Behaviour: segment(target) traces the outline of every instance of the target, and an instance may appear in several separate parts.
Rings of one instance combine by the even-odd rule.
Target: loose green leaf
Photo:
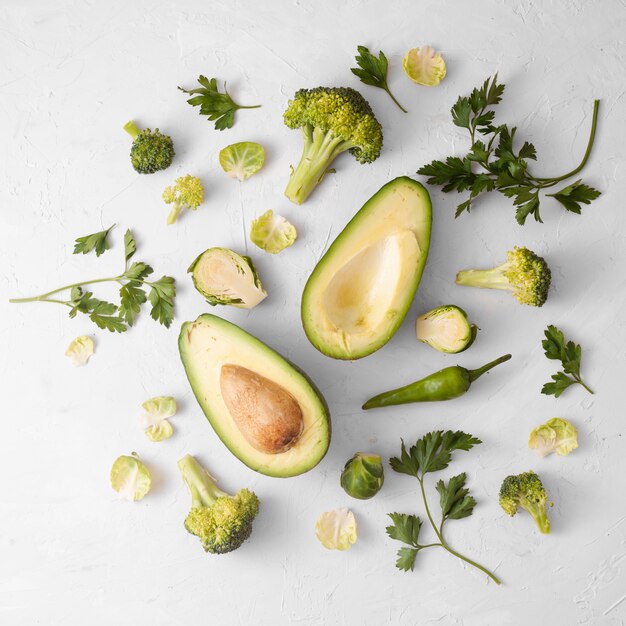
[[[449,479],[447,485],[443,480],[439,480],[436,485],[436,489],[440,495],[440,504],[442,511],[442,515],[444,519],[461,519],[471,515],[476,504],[475,499],[469,495],[469,490],[465,488],[466,474],[462,473]]]
[[[443,57],[430,46],[426,45],[421,47],[414,48],[408,51],[403,60],[403,68],[409,79],[418,84],[426,86],[437,86],[446,75],[446,65]]]
[[[393,95],[390,90],[387,83],[388,61],[382,50],[377,58],[364,46],[357,46],[358,53],[355,59],[359,67],[357,68],[351,68],[351,72],[359,78],[364,84],[380,88],[387,92],[394,102],[403,112],[407,112],[400,104]]]
[[[131,501],[141,500],[149,491],[151,487],[151,474],[147,467],[138,459],[135,453],[132,455],[124,455],[117,458],[112,466],[110,474],[111,487],[119,494],[121,498]]]
[[[110,246],[107,238],[109,233],[115,225],[114,223],[112,226],[105,230],[101,231],[85,236],[79,237],[75,240],[75,244],[73,254],[87,254],[93,250],[95,250],[97,258],[104,253]]]
[[[248,106],[243,106],[236,103],[231,97],[226,90],[226,85],[224,82],[224,93],[219,92],[216,78],[207,79],[205,76],[199,75],[198,81],[201,87],[189,90],[178,87],[179,90],[193,96],[186,101],[191,105],[200,107],[200,114],[207,116],[209,120],[215,121],[214,127],[218,130],[222,130],[233,127],[235,112],[240,109],[248,109],[261,107],[260,105]]]
[[[505,125],[494,125],[495,111],[491,108],[500,102],[505,88],[504,84],[499,84],[496,75],[483,83],[482,87],[474,89],[469,96],[459,97],[451,110],[452,120],[455,125],[468,131],[471,142],[470,150],[465,157],[448,157],[421,167],[417,173],[428,177],[427,183],[441,186],[444,192],[462,192],[470,190],[469,198],[458,204],[455,217],[471,210],[474,201],[479,195],[496,190],[514,200],[516,221],[522,226],[530,215],[538,222],[542,222],[539,192],[550,188],[580,171],[585,164],[595,137],[599,101],[595,101],[592,125],[587,151],[580,165],[573,171],[560,177],[550,178],[537,178],[528,171],[528,161],[536,160],[536,148],[526,140],[516,152],[515,143],[516,128]],[[588,204],[601,193],[578,180],[560,191],[549,195],[553,197],[567,210],[580,215],[582,204]]]
[[[545,338],[542,343],[545,355],[548,359],[562,361],[563,371],[558,372],[551,377],[553,382],[545,383],[540,393],[547,395],[553,395],[558,398],[567,388],[574,384],[581,384],[589,393],[593,393],[584,382],[580,375],[580,369],[582,350],[580,346],[571,341],[566,341],[563,332],[553,325],[549,325],[544,332]]]

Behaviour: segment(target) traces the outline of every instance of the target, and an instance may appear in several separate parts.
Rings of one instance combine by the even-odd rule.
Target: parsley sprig
[[[469,96],[459,98],[451,110],[453,122],[456,126],[467,129],[471,140],[471,150],[463,157],[449,156],[444,161],[436,160],[420,168],[417,173],[428,177],[428,183],[441,186],[444,192],[470,192],[469,197],[457,206],[455,217],[471,209],[475,200],[482,194],[496,190],[513,200],[516,210],[515,216],[518,223],[522,226],[530,214],[536,221],[541,222],[539,192],[547,190],[579,173],[587,162],[594,142],[598,116],[599,100],[594,101],[591,131],[586,151],[580,164],[573,170],[563,175],[550,178],[543,178],[532,175],[528,169],[528,160],[536,160],[535,146],[525,141],[519,150],[515,151],[514,142],[517,129],[503,124],[494,126],[495,114],[494,108],[501,100],[506,85],[497,83],[497,74],[479,88],[475,88]],[[569,212],[580,214],[583,204],[588,204],[599,196],[600,192],[578,180],[558,191],[547,195],[554,198]]]
[[[399,103],[390,90],[387,83],[388,61],[383,51],[381,50],[378,57],[372,54],[366,46],[357,46],[358,55],[355,58],[359,68],[351,68],[351,72],[359,78],[364,84],[377,87],[383,89],[391,98],[396,105],[405,113],[408,111]]]
[[[200,74],[198,80],[200,87],[188,90],[178,86],[178,89],[185,93],[194,96],[186,101],[193,106],[200,106],[200,114],[207,116],[210,121],[215,121],[214,126],[216,130],[222,130],[230,128],[234,125],[234,120],[235,112],[240,109],[252,109],[261,107],[261,105],[244,106],[236,103],[231,97],[226,89],[226,83],[224,83],[224,93],[219,92],[216,78],[209,79]]]
[[[413,570],[416,557],[420,551],[432,547],[441,547],[453,555],[487,574],[495,583],[500,584],[500,580],[486,568],[451,548],[443,534],[444,524],[449,520],[457,520],[470,516],[473,512],[476,502],[465,486],[467,474],[463,473],[452,477],[446,482],[440,479],[435,486],[440,496],[441,518],[440,524],[436,524],[429,508],[424,485],[424,479],[427,474],[447,468],[452,458],[452,452],[459,450],[469,451],[473,446],[482,443],[479,439],[460,431],[435,431],[427,434],[416,442],[408,451],[402,441],[400,457],[390,459],[391,466],[394,471],[412,476],[418,479],[427,516],[438,541],[430,543],[420,543],[421,519],[415,515],[396,513],[388,514],[394,524],[386,528],[387,533],[391,538],[405,543],[406,547],[400,548],[397,554],[396,568],[404,571]]]
[[[544,332],[546,338],[541,342],[547,359],[560,360],[564,369],[551,376],[553,382],[544,384],[541,393],[547,395],[553,395],[558,398],[570,385],[579,384],[592,394],[594,393],[585,383],[581,377],[580,370],[582,351],[581,346],[571,341],[566,341],[563,332],[553,325],[549,325]]]
[[[172,277],[163,276],[156,281],[148,281],[147,277],[153,273],[153,268],[144,262],[136,261],[129,265],[130,260],[136,252],[136,242],[131,231],[127,230],[124,236],[125,256],[124,272],[116,276],[82,281],[61,287],[34,297],[11,299],[11,303],[40,302],[48,302],[60,304],[70,308],[69,315],[73,319],[78,313],[86,314],[99,328],[115,332],[123,332],[134,324],[143,304],[149,299],[152,306],[151,317],[168,328],[173,320],[173,309],[176,292],[175,281]],[[85,253],[95,249],[97,257],[109,247],[106,238],[111,229],[76,239],[74,254]],[[85,287],[104,282],[115,282],[119,284],[120,301],[119,305],[94,297],[93,292]],[[69,299],[61,299],[55,296],[63,292],[69,292]],[[147,295],[145,288],[150,288]]]

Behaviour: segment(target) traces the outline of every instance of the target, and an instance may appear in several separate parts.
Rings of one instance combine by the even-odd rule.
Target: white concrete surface
[[[0,623],[6,626],[245,624],[479,626],[573,625],[614,626],[626,624],[626,523],[624,415],[626,336],[626,168],[625,147],[626,6],[623,0],[542,2],[528,0],[296,2],[3,0],[0,4],[0,207],[2,429],[0,437]],[[393,176],[413,173],[423,162],[467,148],[466,136],[452,126],[448,111],[454,100],[497,71],[508,88],[498,114],[536,144],[542,175],[565,172],[578,163],[586,144],[593,98],[602,98],[597,143],[583,178],[604,192],[580,217],[564,213],[553,201],[544,202],[544,224],[516,225],[510,202],[496,193],[467,216],[453,220],[455,198],[432,187],[434,234],[425,278],[403,327],[387,347],[359,363],[334,362],[318,353],[304,337],[298,313],[302,285],[327,245],[368,197]],[[223,308],[216,312],[242,325],[304,368],[318,384],[332,408],[334,435],[328,456],[313,472],[290,480],[268,479],[247,469],[221,444],[197,407],[176,354],[177,325],[210,309],[193,289],[185,268],[200,251],[217,244],[253,255],[271,297],[251,313]],[[352,452],[371,449],[387,458],[430,429],[461,428],[481,437],[485,444],[458,458],[443,476],[466,470],[478,505],[472,518],[448,525],[451,543],[497,571],[505,583],[500,588],[441,551],[420,554],[414,573],[394,569],[396,543],[385,537],[386,513],[396,510],[423,514],[414,480],[388,471],[384,490],[370,502],[350,501],[339,487],[339,471]],[[322,84],[361,88],[385,127],[385,149],[375,165],[361,166],[346,156],[305,206],[290,205],[282,195],[290,167],[299,157],[301,137],[281,124],[282,110],[295,89]],[[125,336],[111,335],[51,304],[8,305],[6,299],[117,270],[122,256],[121,237],[126,227],[135,229],[141,258],[179,281],[176,322],[168,332],[145,316]],[[207,556],[181,526],[190,502],[175,463],[185,453],[197,454],[227,489],[250,486],[263,503],[251,542],[227,557]],[[458,268],[497,263],[515,243],[543,253],[553,268],[554,286],[549,302],[541,310],[519,306],[509,295],[459,288],[452,281]],[[358,407],[371,394],[457,362],[472,367],[510,350],[514,359],[480,381],[465,398],[444,404],[365,413]],[[413,340],[413,322],[417,313],[447,301],[464,306],[482,329],[474,348],[458,356],[444,356]],[[531,468],[540,471],[553,500],[553,535],[539,537],[528,517],[506,518],[497,503],[502,476]],[[543,357],[540,342],[545,325],[555,322],[584,347],[583,371],[596,396],[572,387],[559,400],[538,393],[556,366]],[[200,73],[226,80],[235,98],[264,107],[239,113],[234,129],[220,133],[188,106],[176,85],[191,86]],[[129,140],[120,127],[130,118],[172,134],[178,155],[171,169],[146,178],[135,175],[128,162]],[[119,502],[109,485],[108,472],[114,457],[136,450],[156,475],[153,492],[141,503]],[[580,431],[580,448],[568,457],[537,459],[525,445],[530,428],[556,415],[570,419]],[[273,258],[245,241],[250,220],[271,207],[295,222],[301,235],[294,247]],[[313,525],[321,511],[350,505],[360,522],[359,541],[349,553],[329,553],[316,542]],[[361,85],[349,71],[357,43],[388,53],[393,91],[411,113],[403,115],[383,92]],[[261,141],[268,151],[267,167],[243,185],[227,178],[216,163],[219,148],[241,139]],[[177,175],[200,174],[207,188],[207,204],[171,228],[159,193]],[[449,75],[438,89],[419,88],[404,77],[400,60],[407,49],[428,42],[443,51]],[[151,444],[138,428],[139,403],[161,393],[180,400],[174,439]],[[100,258],[71,255],[73,238],[115,223],[114,248]],[[87,332],[96,339],[97,350],[87,368],[74,369],[62,354],[72,338]]]

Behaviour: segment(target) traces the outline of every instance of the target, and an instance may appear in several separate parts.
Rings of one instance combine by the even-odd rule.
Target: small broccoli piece
[[[140,130],[133,121],[129,121],[124,126],[124,130],[130,134],[133,139],[130,155],[133,168],[140,174],[151,174],[157,171],[166,169],[170,166],[175,155],[173,143],[171,137],[160,133],[159,128],[154,131],[148,129]]]
[[[551,281],[551,272],[545,260],[527,248],[523,247],[515,247],[513,251],[507,251],[507,261],[500,266],[487,270],[465,270],[458,273],[455,282],[460,285],[505,290],[511,291],[513,296],[522,304],[540,307],[546,302]]]
[[[531,470],[518,475],[512,475],[505,478],[501,486],[499,496],[499,502],[503,510],[510,516],[514,516],[520,506],[526,510],[532,517],[541,533],[550,534],[550,522],[548,518],[546,509],[547,503],[547,493],[538,475]]]
[[[331,88],[320,87],[309,90],[303,89],[297,91],[284,114],[284,123],[291,129],[301,128],[304,140],[304,148],[300,162],[292,172],[285,194],[293,203],[302,204],[330,170],[332,162],[341,152],[350,151],[359,163],[369,163],[378,158],[383,142],[382,127],[376,119],[370,106],[358,91],[350,88]]]
[[[179,468],[192,496],[192,507],[184,522],[186,530],[199,538],[205,551],[215,554],[223,554],[239,548],[252,533],[252,524],[259,510],[259,500],[254,493],[246,489],[242,489],[232,496],[220,490],[205,468],[203,468],[193,456],[187,455],[178,461]]]
[[[168,186],[163,192],[162,197],[166,204],[173,204],[173,207],[167,219],[167,224],[171,224],[175,223],[181,211],[185,209],[196,210],[204,200],[204,189],[200,179],[191,175],[177,178],[173,186]]]

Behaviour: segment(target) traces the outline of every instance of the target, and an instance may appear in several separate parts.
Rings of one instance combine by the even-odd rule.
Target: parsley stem
[[[501,585],[501,581],[491,572],[487,569],[481,565],[457,552],[444,542],[442,542],[442,547],[450,553],[460,559],[480,570],[492,579],[497,585]]]
[[[444,542],[443,537],[441,533],[438,529],[434,521],[428,505],[425,491],[423,481],[423,475],[422,478],[418,478],[421,490],[426,512],[431,525],[436,534],[440,541],[443,548]]]
[[[576,168],[564,175],[552,178],[533,178],[540,183],[548,182],[552,185],[573,176],[582,170],[586,164],[591,152],[591,151],[595,138],[600,101],[595,99],[593,109],[591,130],[586,150],[582,160]]]
[[[260,108],[262,105],[241,106],[239,106],[241,105],[238,105],[238,109],[251,109]]]
[[[409,113],[408,112],[398,101],[391,92],[389,88],[385,82],[385,84],[383,88],[388,94],[396,105],[405,113]]]
[[[78,282],[64,286],[34,297],[18,298],[14,298],[9,300],[10,303],[21,303],[41,301],[55,302],[47,297],[57,293],[77,287],[99,283],[106,282],[120,281],[124,276],[117,276],[115,277],[104,278]]]
[[[594,392],[585,384],[580,376],[576,376],[576,374],[574,377],[579,384],[591,394],[594,395]]]

